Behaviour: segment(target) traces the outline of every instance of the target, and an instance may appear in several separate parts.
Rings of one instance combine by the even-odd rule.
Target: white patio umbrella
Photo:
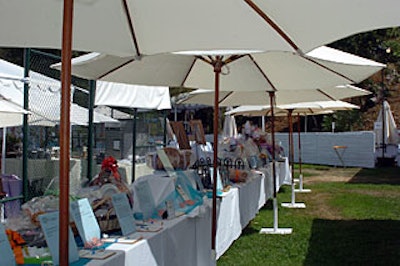
[[[119,57],[96,53],[88,54],[72,59],[72,74],[86,79],[156,86],[182,86],[193,88],[214,89],[214,69],[213,62],[221,61],[220,91],[273,91],[324,88],[353,83],[357,83],[367,78],[386,66],[377,62],[327,47],[319,47],[303,57],[293,53],[276,51],[261,53],[222,57],[217,60],[215,56],[209,58],[203,55],[194,56],[178,54],[162,54],[144,57],[137,61],[135,57]],[[61,69],[61,64],[54,64],[53,68]]]
[[[294,90],[287,90],[276,91],[275,95],[277,106],[282,105],[303,102],[328,101],[341,100],[349,98],[365,96],[371,94],[371,92],[352,85],[345,85],[343,86],[332,87],[320,89],[305,89],[293,91]],[[223,107],[232,106],[240,106],[244,104],[246,105],[257,106],[262,109],[268,102],[268,95],[262,91],[252,91],[248,92],[234,91],[221,91],[219,94],[219,106]],[[178,104],[202,104],[212,106],[214,99],[214,91],[202,89],[198,89],[189,93],[178,102]],[[234,109],[236,113],[241,109]],[[255,110],[251,110],[254,114]]]
[[[389,103],[385,100],[382,104],[381,108],[379,111],[378,116],[374,124],[375,142],[375,146],[380,148],[382,152],[382,158],[384,158],[386,150],[388,145],[392,145],[396,146],[400,143],[399,134],[397,128]]]
[[[291,191],[292,191],[290,203],[282,203],[282,207],[295,208],[304,208],[306,207],[304,203],[296,203],[295,196],[295,192],[308,192],[312,192],[303,188],[303,178],[301,170],[301,155],[300,128],[300,115],[313,115],[328,114],[334,112],[334,111],[359,109],[359,106],[346,102],[337,100],[335,101],[304,102],[282,105],[277,105],[278,115],[288,115],[289,131],[289,160],[291,167],[292,174]],[[299,190],[296,191],[295,187],[294,170],[294,150],[292,114],[298,115],[298,151],[300,168],[299,185]],[[244,105],[233,109],[225,114],[238,115],[266,116],[270,114],[271,106],[250,106]]]
[[[236,121],[234,116],[227,114],[225,116],[223,128],[222,134],[224,138],[235,137],[237,137],[238,133],[237,130],[237,126]]]
[[[250,54],[221,56],[166,54],[144,57],[139,60],[132,58],[122,58],[94,53],[76,58],[72,62],[72,71],[74,75],[90,79],[96,79],[148,85],[181,86],[196,88],[215,88],[214,107],[214,143],[218,143],[218,123],[219,91],[231,90],[244,92],[291,91],[290,95],[295,94],[293,89],[312,90],[357,82],[363,80],[381,69],[384,65],[376,62],[327,47],[322,48],[330,53],[321,52],[326,57],[322,59],[308,55],[302,56],[294,53],[284,52],[274,52]],[[214,145],[214,169],[217,169],[217,145]],[[216,195],[213,195],[213,222],[215,219]],[[275,223],[272,233],[280,232]],[[276,191],[274,191],[274,203],[276,203]],[[335,61],[326,61],[330,56]],[[54,68],[60,68],[60,64],[55,64]],[[273,175],[275,175],[275,164],[273,164]],[[246,97],[240,99],[242,104]],[[274,94],[272,93],[270,97],[271,101]],[[212,231],[216,230],[214,225]],[[274,133],[272,139],[274,143]]]
[[[269,116],[270,114],[270,109],[269,105],[244,105],[233,108],[233,109],[224,113],[227,115],[239,116],[237,115],[253,117],[265,116]],[[334,111],[329,111],[320,109],[320,107],[316,107],[318,108],[312,108],[300,110],[294,110],[294,113],[297,114],[303,115],[308,114],[313,115],[330,114]],[[275,115],[276,116],[287,116],[287,112],[288,113],[286,109],[282,109],[281,106],[288,106],[291,104],[286,104],[288,105],[277,105],[274,109],[276,110]]]
[[[331,3],[312,0],[292,1],[255,0],[237,1],[221,0],[217,2],[212,0],[194,1],[177,0],[164,2],[154,0],[142,1],[125,0],[121,1],[75,0],[72,7],[74,11],[71,48],[78,51],[94,51],[123,56],[161,53],[166,52],[201,50],[203,51],[229,49],[242,50],[278,50],[295,51],[300,50],[305,53],[317,47],[354,34],[380,28],[394,27],[400,25],[400,19],[397,12],[400,6],[396,0],[366,1],[361,4],[353,1],[339,0]],[[0,7],[0,45],[6,47],[28,47],[61,48],[62,44],[63,15],[63,1],[45,0],[30,1],[16,0],[12,1],[0,0]]]
[[[293,147],[294,149],[293,132],[293,125],[291,121],[289,121],[290,136],[291,140],[290,151],[292,158],[292,195],[290,203],[283,204],[283,206],[291,208],[302,208],[304,204],[295,203],[295,192],[303,193],[307,193],[312,191],[309,189],[304,189],[303,184],[302,164],[301,153],[300,120],[300,116],[314,115],[329,114],[338,111],[359,109],[359,106],[343,101],[335,100],[337,101],[329,101],[307,102],[297,104],[281,105],[280,107],[288,113],[289,120],[291,120],[293,114],[297,115],[298,139],[299,182],[299,189],[295,189],[294,169],[293,165],[294,161],[294,154]]]

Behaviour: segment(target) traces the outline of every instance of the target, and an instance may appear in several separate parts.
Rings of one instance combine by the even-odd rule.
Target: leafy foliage
[[[331,115],[325,115],[323,119],[323,123],[322,125],[323,131],[331,131],[332,126],[332,122],[335,122],[335,132],[340,132],[351,131],[353,130],[353,126],[358,126],[362,124],[360,111],[358,110],[352,110],[348,111],[338,111],[335,113]]]

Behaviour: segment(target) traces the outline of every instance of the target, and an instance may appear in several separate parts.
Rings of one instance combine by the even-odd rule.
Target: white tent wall
[[[343,151],[343,158],[346,167],[354,167],[375,168],[375,134],[371,131],[360,131],[358,132],[342,132],[338,133],[320,132],[301,133],[302,162],[305,163],[338,166],[342,167],[342,165],[333,147],[334,146],[347,146],[346,150]],[[288,133],[283,133],[281,132],[276,134],[277,143],[280,143],[284,147],[285,153],[288,153]],[[294,161],[298,163],[298,140],[295,133],[294,140]]]
[[[47,73],[48,63],[41,54],[31,53],[37,55],[30,58],[31,67],[36,66],[35,68],[38,72],[29,70],[29,78],[23,80],[24,74],[24,68],[20,66],[4,60],[0,59],[0,95],[19,106],[23,106],[24,96],[24,82],[29,83],[29,108],[31,112],[28,121],[29,127],[28,160],[29,158],[27,173],[30,182],[29,191],[32,195],[36,195],[35,191],[35,183],[42,193],[52,178],[59,176],[58,144],[57,129],[55,126],[60,124],[61,88],[61,82],[57,79],[55,79],[40,73]],[[87,163],[86,159],[79,159],[74,157],[84,156],[84,148],[87,142],[87,129],[79,126],[88,126],[89,114],[89,110],[72,102],[71,107],[71,154],[70,165],[70,175],[71,189],[80,186],[81,177],[86,175]],[[22,158],[7,158],[6,161],[5,173],[12,174],[22,177]],[[101,123],[106,123],[108,126],[119,127],[119,121],[110,117],[94,111],[94,119],[95,127],[101,127]],[[75,87],[71,89],[71,103],[73,98],[74,88],[79,89]],[[18,127],[15,135],[22,136]],[[19,126],[23,123],[21,122],[13,126]],[[95,172],[98,173],[100,169]]]
[[[96,81],[96,85],[95,106],[104,106],[120,108],[127,108],[133,111],[133,115],[128,119],[121,120],[120,134],[112,136],[112,143],[116,144],[115,149],[120,150],[122,159],[128,159],[132,161],[132,165],[136,165],[136,158],[144,158],[145,153],[156,149],[155,142],[163,142],[163,137],[164,133],[162,130],[164,127],[164,123],[160,117],[151,119],[146,118],[146,112],[152,110],[164,110],[171,109],[171,103],[169,87],[165,86],[144,86],[114,82],[100,81]],[[134,180],[136,173],[132,173],[132,180]],[[158,134],[154,135],[154,131],[158,131]]]
[[[120,83],[112,82],[96,81],[96,87],[95,106],[104,106],[125,107],[130,108],[162,110],[167,109],[171,109],[171,104],[169,91],[169,87],[153,86],[143,86]]]
[[[30,118],[30,124],[34,125],[53,126],[59,122],[60,116],[61,82],[57,80],[36,72],[30,71],[30,76],[29,80],[30,84],[29,95],[29,108],[33,113]],[[23,105],[24,83],[20,81],[11,79],[2,79],[0,82],[0,94],[4,97],[21,106]],[[88,110],[76,104],[72,103],[71,110],[71,124],[76,125],[88,125]],[[0,59],[0,75],[13,76],[20,77],[22,80],[24,73],[24,68],[4,60]],[[118,123],[118,121],[96,112],[94,114],[94,123],[100,123],[104,122],[111,123]],[[72,88],[71,99],[74,92]]]

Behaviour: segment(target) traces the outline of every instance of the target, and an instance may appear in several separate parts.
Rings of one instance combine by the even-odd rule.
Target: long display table
[[[94,260],[82,259],[70,265],[89,265],[93,266],[104,265],[124,265],[128,266],[135,265],[166,265],[215,265],[217,260],[226,252],[235,240],[240,237],[242,231],[256,215],[260,208],[273,196],[272,164],[269,167],[252,172],[247,182],[234,184],[229,190],[218,197],[217,206],[217,229],[215,254],[212,254],[211,245],[211,222],[212,204],[211,199],[205,198],[203,203],[188,214],[169,220],[164,220],[161,229],[156,232],[136,232],[128,237],[135,239],[143,238],[134,244],[127,244],[113,243],[105,249],[116,251],[116,254],[104,260]],[[276,163],[276,170],[277,190],[284,184],[290,184],[291,178],[287,158],[283,161]]]
[[[137,232],[129,237],[133,238],[144,237],[140,241],[134,244],[124,244],[114,243],[106,249],[124,252],[124,265],[213,265],[218,258],[224,254],[232,244],[241,234],[243,228],[255,217],[259,210],[272,195],[272,183],[271,167],[254,171],[247,183],[236,184],[228,191],[218,198],[217,209],[217,223],[216,250],[215,259],[211,251],[211,199],[206,199],[203,205],[196,208],[190,213],[171,220],[164,221],[162,230],[153,233],[145,232]],[[277,163],[277,190],[281,185],[290,183],[291,177],[287,160]]]

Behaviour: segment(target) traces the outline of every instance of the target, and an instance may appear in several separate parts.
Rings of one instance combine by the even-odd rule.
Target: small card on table
[[[53,262],[55,265],[59,265],[59,211],[56,212],[46,213],[39,216],[39,220],[41,225],[42,230],[43,230],[48,247],[49,247]],[[69,262],[79,261],[78,249],[73,236],[72,230],[69,227]]]
[[[70,203],[70,208],[71,214],[74,220],[80,236],[85,243],[92,241],[94,239],[101,239],[101,231],[95,216],[92,208],[87,198],[84,198]]]
[[[135,221],[133,217],[133,212],[131,208],[126,194],[124,193],[119,193],[117,194],[113,194],[112,196],[112,200],[113,206],[116,212],[117,218],[121,228],[122,234],[122,235],[126,236],[135,232],[136,232]]]

